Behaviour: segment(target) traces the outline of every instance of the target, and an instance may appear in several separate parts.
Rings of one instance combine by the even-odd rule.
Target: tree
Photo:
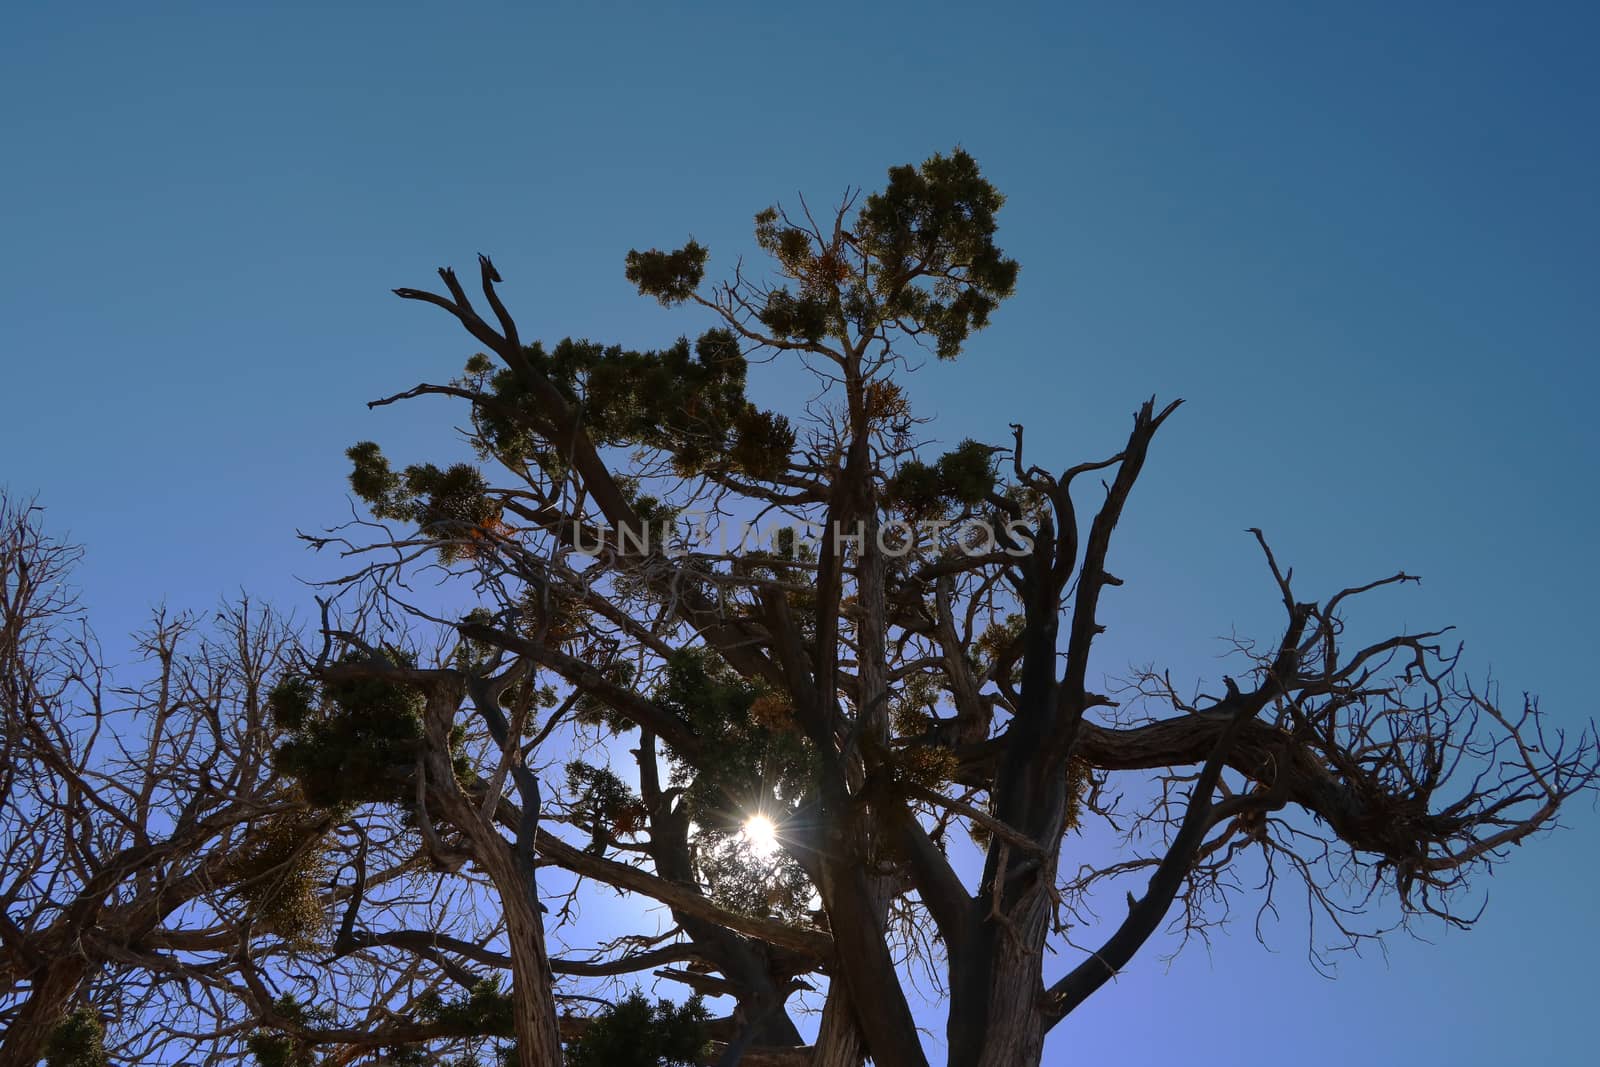
[[[1162,926],[1202,934],[1222,917],[1244,871],[1260,875],[1265,907],[1284,878],[1304,886],[1334,942],[1355,943],[1417,919],[1470,924],[1469,882],[1597,783],[1596,736],[1546,729],[1535,701],[1507,710],[1494,690],[1469,684],[1442,632],[1354,640],[1345,620],[1367,592],[1415,580],[1404,572],[1306,599],[1255,530],[1284,618],[1269,644],[1238,643],[1239,668],[1215,692],[1189,696],[1154,669],[1105,694],[1090,668],[1115,531],[1157,435],[1179,405],[1142,404],[1125,443],[1101,459],[1047,468],[1025,453],[1023,429],[933,455],[901,383],[919,352],[954,360],[1014,288],[1019,268],[995,243],[1002,197],[960,150],[892,170],[881,192],[850,195],[827,217],[770,207],[754,219],[771,271],[709,282],[703,246],[629,253],[625,272],[642,294],[702,317],[704,332],[650,352],[570,338],[548,344],[522,337],[489,259],[479,261],[477,297],[448,269],[440,291],[396,290],[454,316],[479,348],[459,375],[372,402],[447,397],[466,413],[473,462],[392,464],[372,441],[351,448],[351,483],[372,516],[308,540],[354,562],[322,603],[321,648],[279,679],[270,699],[275,761],[310,810],[329,814],[318,866],[323,928],[309,936],[251,926],[195,980],[212,994],[211,1023],[167,1027],[208,1040],[213,1063],[245,1042],[258,1063],[463,1062],[498,1054],[519,1067],[603,1061],[624,1045],[664,1062],[925,1065],[905,983],[921,972],[946,991],[950,1065],[1038,1064],[1049,1030],[1117,973]],[[585,949],[552,951],[582,904],[614,893],[668,913]],[[765,411],[745,391],[751,364],[796,360],[817,378],[816,397],[792,412]],[[734,1005],[724,1018],[634,994],[647,973]],[[1097,945],[1073,946],[1069,923],[1125,885],[1127,908]],[[826,990],[817,1042],[805,1047],[793,1015],[806,989]],[[1132,828],[1122,847],[1099,853],[1101,821]],[[1045,973],[1046,949],[1072,961],[1064,973]]]
[[[282,619],[245,601],[225,606],[208,627],[196,616],[158,613],[138,641],[144,669],[119,678],[110,673],[69,583],[79,550],[43,531],[43,508],[0,494],[0,853],[7,857],[0,878],[0,1064],[31,1067],[45,1057],[53,1067],[102,1067],[111,1062],[158,1062],[163,1040],[132,1025],[106,1038],[106,1020],[166,1017],[179,1023],[189,997],[205,997],[185,954],[218,943],[233,956],[255,925],[290,932],[317,906],[316,892],[294,860],[314,850],[330,819],[278,784],[270,760],[266,697],[271,682],[289,663],[296,641]]]
[[[384,554],[355,580],[369,612],[395,611],[406,564],[429,558],[472,581],[479,600],[455,627],[476,668],[438,675],[434,757],[466,691],[500,750],[485,809],[507,775],[519,785],[523,878],[494,878],[502,899],[536,894],[539,860],[672,906],[678,950],[717,975],[684,980],[735,998],[735,1040],[770,1046],[795,1040],[782,1006],[800,978],[827,975],[829,995],[815,1063],[924,1063],[898,964],[907,947],[934,953],[948,981],[950,1064],[1037,1063],[1046,1032],[1118,971],[1166,920],[1200,931],[1239,863],[1303,880],[1342,939],[1370,936],[1350,923],[1352,872],[1391,895],[1396,914],[1469,922],[1456,905],[1469,876],[1554,819],[1560,804],[1595,784],[1595,736],[1546,736],[1534,702],[1509,712],[1463,679],[1440,631],[1346,645],[1344,616],[1365,592],[1414,580],[1404,572],[1305,600],[1255,531],[1284,607],[1283,630],[1269,646],[1240,645],[1245,667],[1218,694],[1184,698],[1160,673],[1143,673],[1122,700],[1091,690],[1090,661],[1114,532],[1155,438],[1178,404],[1140,406],[1125,445],[1104,458],[1048,470],[1024,455],[1021,426],[1001,446],[970,441],[936,458],[923,453],[899,377],[919,350],[952,360],[1012,290],[1019,269],[994,240],[1002,198],[962,151],[891,170],[883,191],[846,200],[827,218],[770,207],[756,216],[755,241],[771,257],[772,275],[707,282],[705,247],[629,253],[626,274],[644,295],[702,312],[709,329],[647,353],[570,338],[551,345],[525,340],[499,296],[496,268],[480,262],[483,314],[452,271],[441,271],[445,292],[396,291],[452,314],[482,349],[450,385],[424,384],[377,404],[437,394],[466,402],[477,465],[390,467],[374,443],[354,447],[352,484],[377,516],[415,531],[345,548]],[[572,767],[568,795],[544,807],[523,735],[540,684],[550,685],[544,734],[565,714],[627,739],[636,767]],[[1108,939],[1047,985],[1044,949],[1092,887],[1119,875],[1145,883]],[[1085,820],[1108,816],[1109,782],[1136,773],[1154,780],[1138,818],[1144,845],[1110,858],[1061,857]],[[519,1038],[549,1059],[553,1012],[536,929],[511,934]],[[802,413],[762,411],[744,393],[751,361],[797,358],[818,377],[820,397]],[[783,850],[764,897],[749,893],[750,859],[730,856],[749,817],[771,819]],[[777,517],[791,532],[743,551],[695,537],[688,515],[714,534],[752,517]],[[460,838],[499,849],[498,837],[444,795],[437,806]],[[950,855],[958,830],[983,842],[981,876],[965,882]],[[1109,478],[1090,515],[1080,519],[1081,476]],[[927,916],[936,943],[909,947],[895,936]],[[533,828],[539,818],[584,831],[586,848]],[[805,925],[806,894],[819,898],[822,930]],[[427,789],[455,789],[438,762]]]

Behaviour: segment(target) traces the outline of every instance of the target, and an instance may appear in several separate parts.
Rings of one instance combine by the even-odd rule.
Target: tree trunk
[[[886,663],[884,561],[877,545],[881,522],[869,490],[868,503],[864,506],[863,533],[858,578],[858,596],[863,610],[858,655],[860,691],[857,695],[859,729],[877,754],[888,749],[887,667]],[[862,1067],[868,1051],[858,1012],[875,1008],[871,993],[852,993],[837,973],[832,978],[812,1062],[813,1067]],[[883,929],[892,892],[889,878],[869,872],[866,876],[867,903],[879,931]],[[878,848],[872,836],[873,819],[865,818],[855,825],[854,853],[865,861],[876,855]],[[845,751],[847,786],[852,793],[859,793],[864,783],[865,764],[859,747]]]
[[[811,1067],[860,1067],[866,1061],[867,1049],[857,1014],[859,1004],[865,1004],[868,1011],[872,1004],[869,998],[858,1000],[851,995],[843,981],[836,978],[831,979]],[[868,876],[868,887],[874,912],[881,927],[885,920],[892,891],[890,880],[882,876]]]
[[[1042,957],[1049,929],[1056,872],[1067,807],[1066,757],[1053,751],[1049,739],[1060,714],[1057,674],[1058,589],[1046,545],[1052,540],[1046,523],[1027,568],[1026,622],[1019,701],[991,793],[996,818],[1019,832],[1043,852],[1029,853],[996,836],[988,845],[983,878],[959,946],[951,946],[951,998],[947,1024],[949,1067],[1038,1067],[1045,1033]]]
[[[949,1067],[1036,1067],[1041,1061],[1045,1026],[1042,960],[1052,914],[1052,889],[1058,860],[1066,783],[1050,780],[1029,791],[1037,801],[1037,820],[1031,825],[1018,818],[1034,839],[1053,839],[1053,845],[1026,874],[1015,874],[1025,859],[1002,843],[992,843],[983,888],[975,902],[968,943],[951,957],[951,1001],[948,1015]],[[1053,836],[1042,831],[1041,827],[1054,827]]]
[[[864,1047],[849,999],[841,983],[831,983],[810,1067],[861,1067],[865,1059]]]
[[[1015,928],[986,919],[969,954],[976,959],[951,960],[952,985],[948,1019],[949,1067],[1037,1067],[1041,1062],[1045,1025],[1040,949],[1049,912],[1042,896],[1024,906],[1025,916],[1012,918]],[[987,965],[972,966],[981,958]]]
[[[449,730],[463,694],[454,687],[440,685],[428,693],[426,768],[428,796],[435,798],[442,815],[464,835],[474,861],[493,883],[504,913],[512,967],[512,995],[518,1067],[559,1067],[563,1059],[558,1017],[540,913],[533,864],[519,860],[516,846],[502,837],[493,821],[462,791],[450,760]],[[528,815],[536,815],[538,799],[534,782],[530,791],[522,789],[527,775],[524,767],[512,768]],[[419,818],[425,822],[426,812],[419,811]],[[531,841],[517,843],[531,849]]]
[[[57,959],[33,978],[31,991],[26,1002],[0,1040],[0,1067],[35,1067],[44,1057],[46,1044],[51,1034],[66,1013],[73,995],[86,975],[87,963],[81,955],[71,955]]]
[[[853,998],[842,981],[832,979],[830,985],[812,1061],[812,1067],[860,1067],[865,1062],[867,1049],[856,1013],[858,1001]],[[891,888],[888,878],[872,877],[868,882],[875,912],[881,925],[886,917]]]
[[[1017,943],[1007,932],[1001,931],[990,990],[986,1031],[975,1065],[979,1067],[1036,1067],[1041,1061],[1045,1029],[1041,1003],[1043,995],[1038,956]]]
[[[558,1015],[553,993],[552,976],[532,878],[525,876],[510,844],[491,827],[477,821],[477,814],[462,797],[458,802],[443,796],[446,813],[465,832],[475,859],[496,889],[504,914],[513,981],[512,992],[518,1067],[558,1067],[563,1060]]]
[[[511,950],[518,1067],[559,1067],[563,1058],[548,961],[541,922],[533,906],[531,892],[516,893],[509,887],[501,887],[501,894],[505,909],[508,939]]]

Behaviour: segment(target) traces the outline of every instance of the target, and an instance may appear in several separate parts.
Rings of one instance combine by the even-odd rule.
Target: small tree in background
[[[152,1026],[161,1021],[178,1030],[213,1016],[215,989],[193,977],[203,974],[227,991],[239,973],[218,974],[217,960],[270,962],[312,944],[322,919],[324,886],[313,875],[333,819],[280,780],[273,767],[266,692],[295,661],[298,642],[282,618],[246,601],[226,605],[211,618],[158,611],[138,640],[138,661],[114,672],[107,665],[71,584],[79,550],[45,531],[44,509],[0,492],[0,856],[0,1063],[10,1067],[97,1067],[164,1061],[166,1032]]]

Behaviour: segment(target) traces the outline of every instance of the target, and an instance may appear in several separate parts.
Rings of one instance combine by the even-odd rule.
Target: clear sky
[[[1427,581],[1372,603],[1375,625],[1458,624],[1472,670],[1539,693],[1554,720],[1575,726],[1591,715],[1599,431],[1588,414],[1598,385],[1600,7],[1550,3],[896,5],[892,6],[391,4],[11,4],[0,27],[0,359],[0,484],[41,495],[53,525],[89,548],[81,583],[106,637],[129,628],[155,602],[202,609],[240,586],[290,608],[310,603],[296,577],[329,578],[337,564],[308,555],[293,536],[347,517],[343,447],[376,437],[399,462],[436,454],[461,412],[417,404],[367,413],[364,400],[452,374],[472,349],[441,314],[393,299],[390,286],[429,284],[433,267],[492,252],[526,334],[658,344],[706,325],[632,296],[621,272],[625,250],[700,238],[722,268],[750,248],[749,216],[778,197],[830,201],[848,184],[875,185],[889,166],[963,144],[1006,194],[1001,244],[1024,264],[1017,294],[958,364],[926,367],[916,391],[940,438],[1006,440],[1008,421],[1026,422],[1033,461],[1057,467],[1116,450],[1136,404],[1152,392],[1189,400],[1158,440],[1113,557],[1119,575],[1097,671],[1152,661],[1216,678],[1219,634],[1275,635],[1274,593],[1244,527],[1263,526],[1310,595],[1406,568]],[[1346,962],[1334,983],[1315,976],[1292,918],[1261,949],[1247,928],[1164,969],[1153,952],[1061,1027],[1050,1053],[1061,1063],[1190,1064],[1591,1063],[1599,821],[1587,806],[1495,873],[1481,927]],[[770,404],[787,388],[782,374],[755,383]]]

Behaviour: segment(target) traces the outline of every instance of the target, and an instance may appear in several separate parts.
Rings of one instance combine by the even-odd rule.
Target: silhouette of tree
[[[625,1046],[645,1062],[922,1067],[927,1061],[905,990],[920,975],[945,996],[950,1065],[1039,1064],[1049,1030],[1125,967],[1159,928],[1202,937],[1242,901],[1266,910],[1288,886],[1312,901],[1318,946],[1347,947],[1426,918],[1466,926],[1476,917],[1470,883],[1597,782],[1596,735],[1549,729],[1532,697],[1511,706],[1466,678],[1444,631],[1361,638],[1348,620],[1367,593],[1416,581],[1404,572],[1307,597],[1255,530],[1284,618],[1267,642],[1236,641],[1237,667],[1211,692],[1187,693],[1155,668],[1104,694],[1090,669],[1118,524],[1173,404],[1142,403],[1124,442],[1085,462],[1046,464],[1024,449],[1024,429],[933,450],[903,385],[922,355],[956,360],[1016,285],[1019,267],[995,243],[1002,196],[960,150],[892,170],[881,192],[851,192],[827,215],[769,207],[754,218],[767,269],[709,281],[704,246],[628,253],[625,273],[642,294],[701,317],[705,329],[657,350],[522,336],[486,257],[475,295],[448,269],[440,291],[396,290],[453,316],[478,346],[459,375],[372,402],[449,397],[465,415],[471,462],[391,464],[375,442],[350,448],[351,484],[372,516],[307,539],[349,562],[323,602],[318,647],[277,674],[223,720],[260,724],[284,793],[233,770],[216,803],[258,830],[247,848],[216,848],[212,882],[240,887],[204,931],[156,914],[106,960],[171,980],[182,1005],[136,1039],[217,1063],[247,1047],[258,1063],[611,1063]],[[751,366],[793,360],[816,379],[813,394],[779,413],[749,399]],[[622,896],[638,923],[576,948],[578,912]],[[733,1006],[724,1017],[636,994],[646,974]],[[65,1019],[76,998],[107,1013],[78,964],[34,1018]],[[29,902],[29,928],[4,940],[13,975],[58,918]],[[793,1016],[806,990],[825,991],[818,1038],[806,1046]],[[9,698],[7,744],[30,745],[28,701]],[[82,758],[30,772],[71,793]],[[1098,925],[1088,909],[1126,889],[1126,912]],[[208,758],[188,741],[162,758]],[[114,832],[118,815],[81,809]]]

